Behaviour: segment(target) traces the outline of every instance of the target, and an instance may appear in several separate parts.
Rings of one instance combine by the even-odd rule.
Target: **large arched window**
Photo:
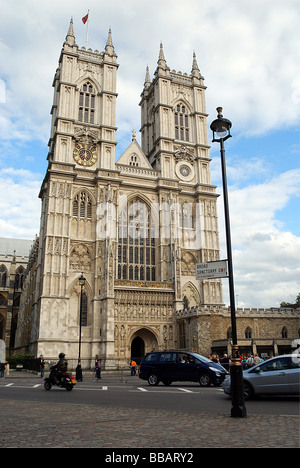
[[[126,207],[121,212],[118,219],[118,279],[141,281],[156,281],[156,268],[154,227],[151,222],[151,215],[150,210],[144,202],[137,198],[127,203]]]
[[[175,139],[184,141],[188,141],[190,140],[189,133],[189,122],[188,111],[187,107],[183,104],[178,104],[175,109],[174,117],[175,119]]]
[[[93,124],[95,120],[95,96],[96,98],[95,90],[93,86],[90,82],[85,82],[80,90],[79,99],[79,105],[78,120],[82,122],[89,123]]]

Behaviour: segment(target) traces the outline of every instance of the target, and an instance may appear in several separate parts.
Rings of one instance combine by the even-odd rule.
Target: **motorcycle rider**
[[[59,379],[60,375],[66,372],[67,372],[67,368],[68,364],[65,358],[65,354],[64,353],[60,353],[58,357],[59,357],[59,360],[56,365],[55,365],[51,367],[50,380],[52,380],[57,386],[59,383]]]

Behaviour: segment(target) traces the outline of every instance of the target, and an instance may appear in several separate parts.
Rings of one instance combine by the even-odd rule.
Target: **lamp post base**
[[[81,382],[83,380],[82,377],[82,369],[80,364],[78,364],[76,368],[76,380],[77,382]]]
[[[234,359],[230,368],[231,384],[231,396],[232,404],[231,413],[231,417],[240,418],[246,417],[247,415],[244,399],[243,373],[242,366],[240,362]]]

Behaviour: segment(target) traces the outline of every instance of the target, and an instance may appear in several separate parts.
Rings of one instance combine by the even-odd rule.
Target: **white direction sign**
[[[197,263],[196,266],[196,279],[199,280],[213,278],[223,278],[228,277],[227,260],[222,260],[220,261],[215,261],[203,263]]]

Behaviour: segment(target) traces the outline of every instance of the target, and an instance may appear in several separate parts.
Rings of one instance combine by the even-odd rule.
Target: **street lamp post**
[[[83,380],[82,378],[81,357],[81,335],[82,319],[82,315],[83,295],[83,289],[86,280],[82,273],[78,280],[81,288],[80,301],[80,307],[79,328],[79,345],[78,358],[78,362],[76,370],[76,380],[79,382]]]
[[[228,196],[226,170],[224,141],[231,137],[230,130],[232,123],[227,119],[223,118],[222,112],[222,108],[218,106],[217,110],[218,114],[218,118],[212,122],[210,127],[213,132],[213,142],[219,142],[220,146],[222,173],[225,221],[226,235],[227,253],[228,269],[229,287],[232,334],[232,351],[230,371],[231,381],[231,398],[232,402],[231,417],[246,417],[246,409],[244,399],[243,376],[242,366],[240,361],[237,340],[237,335],[234,286],[231,238]],[[219,138],[214,137],[216,133]]]

